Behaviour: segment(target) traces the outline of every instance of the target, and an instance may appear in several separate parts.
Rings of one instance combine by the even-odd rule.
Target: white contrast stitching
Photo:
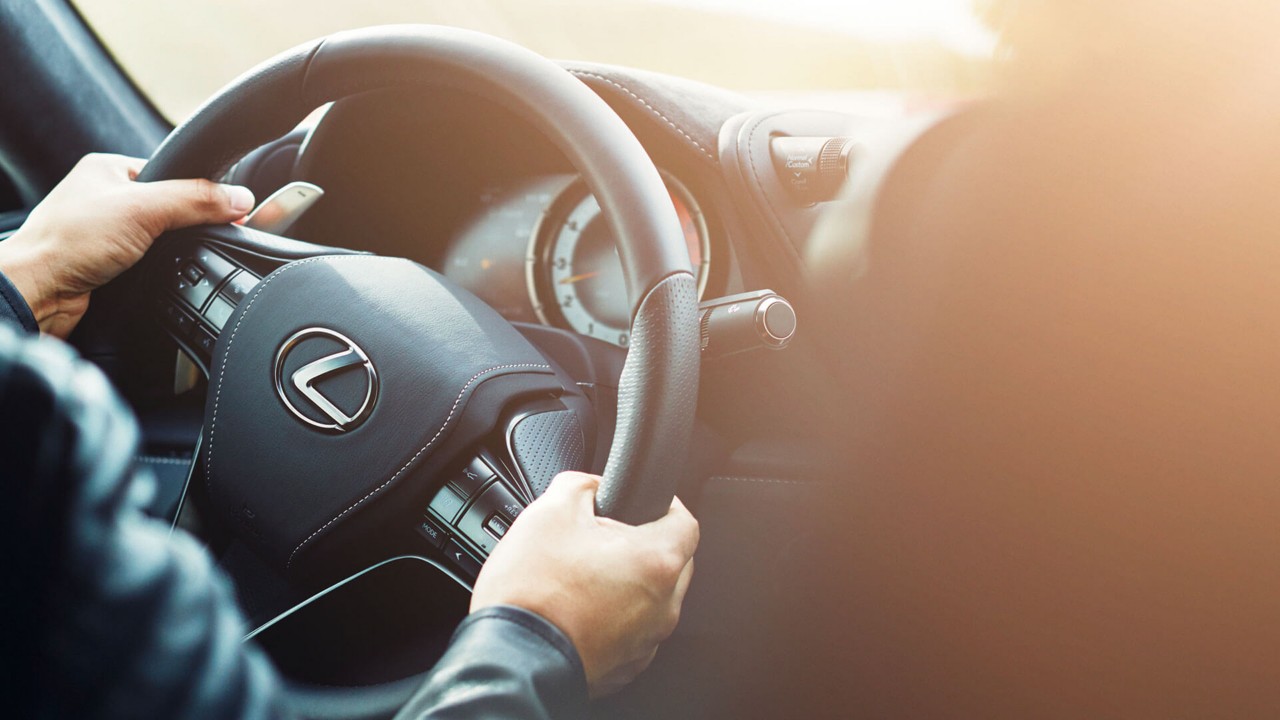
[[[639,95],[617,82],[607,77],[594,73],[578,70],[569,71],[580,77],[588,77],[595,78],[614,86],[626,93],[639,102],[651,112],[660,118],[673,129],[691,143],[706,157],[714,162],[716,158],[712,153],[683,129]]]
[[[182,465],[186,466],[191,464],[191,460],[180,458],[176,458],[160,456],[153,456],[139,455],[134,458],[139,462],[157,464]]]
[[[213,412],[210,423],[209,445],[206,457],[206,486],[210,484],[213,472],[212,461],[221,390],[232,345],[244,318],[263,291],[275,278],[290,269],[314,262],[361,258],[368,260],[368,256],[353,256],[323,256],[310,258],[285,265],[268,275],[255,289],[229,336],[219,371]],[[441,427],[430,440],[420,449],[393,475],[386,481],[320,527],[300,543],[291,553],[286,563],[286,568],[290,567],[294,557],[299,550],[326,528],[390,484],[415,462],[444,432],[457,409],[468,387],[483,375],[499,370],[517,368],[551,370],[550,366],[546,364],[523,363],[495,366],[475,374],[461,389]]]
[[[290,567],[294,557],[300,549],[328,527],[390,484],[408,469],[441,435],[447,427],[458,407],[467,389],[481,376],[498,370],[516,368],[533,368],[551,370],[550,366],[545,364],[534,364],[527,363],[495,366],[480,372],[470,378],[460,391],[443,423],[430,440],[409,459],[399,470],[383,483],[327,522],[302,541],[291,553],[286,563],[286,568]]]
[[[211,479],[213,471],[212,461],[221,390],[232,344],[243,320],[262,291],[277,277],[289,269],[324,259],[324,257],[315,257],[285,265],[270,274],[257,286],[236,323],[228,339],[226,350],[223,355],[216,387],[214,406],[210,424],[209,445],[206,457],[206,467],[205,478],[206,486],[211,489]]]

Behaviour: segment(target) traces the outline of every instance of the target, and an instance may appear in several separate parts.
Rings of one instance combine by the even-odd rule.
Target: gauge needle
[[[559,284],[571,284],[597,276],[600,272],[596,271],[597,272],[591,272],[575,275],[559,280]]]

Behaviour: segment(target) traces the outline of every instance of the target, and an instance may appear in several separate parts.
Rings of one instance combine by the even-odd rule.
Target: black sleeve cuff
[[[439,720],[468,720],[520,718],[524,720],[569,720],[587,717],[588,688],[581,660],[570,640],[550,622],[534,613],[512,606],[494,606],[473,613],[460,624],[445,655],[437,664],[424,684],[397,717]]]
[[[573,675],[581,678],[585,692],[585,671],[579,654],[569,638],[556,626],[541,616],[531,611],[511,605],[498,605],[481,609],[469,615],[459,626],[454,635],[454,640],[465,633],[468,627],[491,618],[515,624],[539,637],[560,654],[568,664]]]
[[[15,324],[32,333],[39,333],[39,328],[32,312],[26,301],[9,279],[0,271],[0,321],[8,321]]]

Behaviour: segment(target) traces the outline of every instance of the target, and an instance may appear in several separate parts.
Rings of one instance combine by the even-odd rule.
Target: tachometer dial
[[[615,240],[596,200],[581,183],[574,183],[555,201],[534,235],[527,263],[530,292],[539,316],[547,325],[558,325],[624,347],[629,344],[630,308]],[[698,276],[700,294],[704,285],[711,257],[705,221],[700,210],[686,189],[671,177],[664,175],[684,233],[692,265]]]

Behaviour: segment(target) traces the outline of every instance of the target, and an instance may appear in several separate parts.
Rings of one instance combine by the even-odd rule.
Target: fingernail
[[[230,205],[233,211],[241,213],[246,213],[253,209],[255,199],[253,193],[247,188],[242,186],[230,185],[223,185],[222,187],[227,196]]]

